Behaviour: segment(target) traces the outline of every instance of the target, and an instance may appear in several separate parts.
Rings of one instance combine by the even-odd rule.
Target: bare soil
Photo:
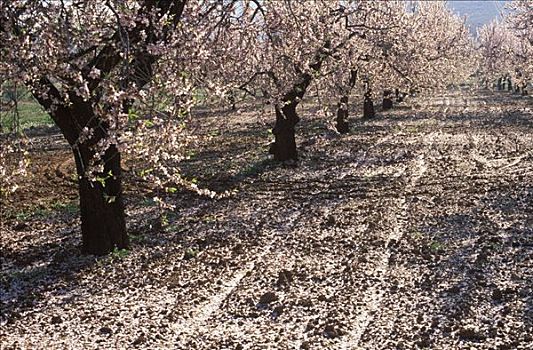
[[[168,195],[178,209],[162,214],[150,199],[152,191],[127,178],[128,225],[132,240],[131,249],[102,257],[80,255],[80,235],[71,155],[59,136],[33,134],[32,175],[18,193],[1,205],[1,291],[0,345],[1,349],[113,349],[117,348],[232,349],[533,349],[533,106],[531,98],[479,91],[452,92],[429,100],[410,100],[370,121],[354,120],[351,133],[341,136],[332,131],[312,105],[303,105],[298,132],[300,159],[297,164],[275,164],[266,153],[271,136],[266,131],[274,113],[250,108],[234,113],[213,110],[197,114],[191,125],[202,138],[193,156],[182,165],[185,176],[198,178],[199,185],[220,191],[233,190],[233,196],[215,201],[184,192]]]

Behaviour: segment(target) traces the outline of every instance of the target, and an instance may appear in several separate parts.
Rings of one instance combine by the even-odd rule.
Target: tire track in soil
[[[408,182],[402,194],[397,200],[397,208],[393,216],[394,229],[390,233],[385,242],[386,251],[376,265],[379,273],[378,282],[368,289],[361,302],[366,306],[355,320],[352,326],[352,330],[343,336],[342,340],[337,347],[339,349],[353,349],[358,348],[362,337],[381,305],[384,296],[387,290],[387,284],[386,280],[389,270],[389,263],[392,253],[391,246],[403,238],[404,232],[404,225],[406,220],[409,204],[407,201],[407,195],[412,192],[418,183],[419,179],[423,176],[427,169],[425,159],[425,155],[421,154],[414,160],[412,168],[413,170]],[[404,169],[401,169],[399,176],[403,175]]]
[[[402,194],[397,200],[397,207],[396,214],[393,214],[393,220],[394,228],[388,237],[385,243],[386,251],[377,265],[379,270],[379,282],[373,285],[366,294],[363,303],[367,306],[356,319],[353,330],[344,336],[342,341],[339,345],[338,349],[352,349],[361,348],[360,343],[362,338],[369,326],[376,316],[380,314],[379,310],[383,302],[384,297],[388,290],[386,278],[390,271],[389,263],[392,253],[392,246],[401,240],[404,234],[404,226],[407,222],[409,204],[407,201],[407,195],[412,194],[416,188],[419,181],[424,175],[427,170],[425,158],[425,154],[421,152],[416,159],[412,167],[413,170],[408,182]],[[456,96],[444,96],[439,107],[439,113],[450,113],[450,107],[455,107],[459,105]],[[421,137],[426,149],[430,149],[435,139],[427,134]],[[469,105],[471,101],[462,95],[465,107]]]
[[[305,348],[301,345],[309,339],[306,333],[307,322],[317,317],[316,313],[298,314],[292,314],[292,317],[298,319],[298,324],[282,321],[278,323],[269,316],[257,316],[249,322],[234,322],[224,323],[225,320],[235,320],[231,313],[225,313],[227,317],[218,319],[216,325],[212,323],[210,331],[202,330],[210,335],[212,341],[216,342],[222,339],[238,339],[241,346],[246,349],[266,349],[277,348],[296,349]],[[280,272],[285,268],[291,268],[295,260],[287,257],[289,249],[278,248],[262,261],[268,266],[254,282],[263,281],[265,276],[273,276],[272,271]],[[310,222],[300,222],[296,220],[289,230],[285,231],[281,242],[286,247],[298,244],[304,238],[299,231],[308,232],[305,228],[309,226]],[[302,299],[295,297],[294,290],[298,281],[291,282],[292,294],[288,290],[276,292],[280,297],[282,307],[287,305],[287,310],[282,312],[285,316],[291,313],[291,308],[295,306],[293,302]],[[283,333],[288,337],[277,343],[277,347],[272,347],[271,342],[276,332],[281,326]],[[344,205],[346,201],[339,201],[327,212],[334,212],[337,206]],[[307,254],[292,250],[295,256],[302,256]],[[226,346],[218,348],[231,349],[236,348],[234,343],[231,347]],[[236,290],[237,296],[243,290]],[[253,274],[245,277],[253,279]],[[302,266],[302,260],[295,258],[300,261],[299,266]],[[265,308],[271,311],[276,312],[271,308]],[[297,291],[296,295],[302,296]],[[298,219],[303,216],[299,214]],[[243,283],[241,287],[247,285]],[[244,296],[250,294],[246,292]],[[244,300],[241,295],[240,300]],[[277,265],[278,260],[281,264]],[[212,348],[216,348],[211,344]]]
[[[298,230],[299,219],[306,214],[306,210],[312,203],[312,199],[307,199],[304,203],[300,203],[299,214],[282,228],[278,229],[278,233],[283,233],[281,244],[286,244],[287,240],[297,241],[302,239],[295,230]],[[273,255],[279,254],[279,252],[273,252],[272,248],[281,241],[277,239],[268,246],[268,250],[263,253],[260,259],[255,260],[254,267],[250,269],[239,281],[235,286],[218,305],[220,307],[225,300],[233,293],[239,290],[238,286],[244,278],[252,276],[252,271],[263,263],[273,262],[277,258]],[[245,325],[229,324],[226,323],[222,324],[220,323],[209,331],[209,334],[220,341],[220,336],[224,335],[234,334],[232,335],[246,334],[250,336],[249,332],[245,329]],[[369,152],[380,145],[392,139],[395,136],[390,134],[379,138],[369,149],[367,149],[358,161],[353,164],[352,171],[362,166],[368,157]],[[306,338],[299,337],[288,342],[286,345],[290,348],[299,349]],[[292,330],[293,334],[304,335],[307,322],[301,321],[299,326]],[[206,331],[207,322],[210,318],[205,319],[204,326],[197,328],[201,331]],[[268,345],[259,343],[253,344],[259,348]],[[338,205],[344,203],[343,199]],[[314,318],[312,314],[309,318]],[[213,311],[211,315],[215,316]],[[306,197],[309,198],[309,193]]]
[[[298,224],[299,220],[306,212],[306,208],[313,203],[308,199],[305,203],[299,203],[299,208],[296,212],[277,228],[261,235],[264,237],[276,237],[276,239],[270,241],[269,244],[262,248],[261,253],[256,255],[245,267],[233,273],[233,275],[222,283],[222,288],[215,294],[191,312],[191,317],[173,325],[173,332],[178,335],[180,339],[186,341],[200,334],[208,328],[209,320],[213,318],[221,308],[224,303],[232,294],[238,290],[243,281],[246,277],[251,276],[256,267],[269,260],[269,256],[275,253],[273,250],[281,241],[286,239],[288,234],[292,232]],[[367,158],[370,151],[382,144],[394,138],[394,135],[389,134],[378,139],[376,143],[366,150],[359,161],[355,165],[353,170],[361,167]],[[294,348],[300,348],[303,339],[299,339],[294,343]],[[231,333],[229,325],[224,325],[224,331]],[[303,321],[301,332],[303,335],[306,324]],[[216,329],[212,329],[211,334],[216,333]]]
[[[262,233],[262,237],[276,237],[276,239],[271,240],[269,244],[263,247],[260,254],[252,253],[256,256],[248,262],[245,267],[233,273],[233,275],[222,283],[222,287],[217,293],[212,295],[209,299],[197,307],[190,313],[191,317],[180,322],[176,323],[171,326],[173,333],[181,339],[184,338],[188,340],[189,336],[194,336],[204,329],[206,329],[208,322],[218,310],[220,310],[222,305],[239,286],[246,277],[252,274],[255,268],[268,258],[266,257],[271,254],[274,248],[284,236],[283,233],[290,232],[305,212],[305,207],[310,205],[310,201],[301,206],[300,210],[296,211],[279,227],[266,233]]]
[[[362,168],[367,160],[371,151],[377,148],[383,144],[397,137],[397,132],[385,135],[378,138],[371,146],[366,149],[360,157],[350,168],[350,173],[354,173]],[[301,349],[305,348],[304,345],[309,339],[305,336],[294,340],[291,344],[289,348],[297,349]],[[297,333],[303,335],[306,333],[307,323],[316,316],[314,315],[310,315],[301,322],[302,325]],[[343,174],[338,177],[341,180],[345,178],[347,174]],[[330,208],[330,212],[336,212],[336,207],[334,208]],[[338,202],[337,207],[346,203],[342,200],[340,204]],[[402,168],[402,173],[406,169]],[[350,347],[346,349],[354,349]]]

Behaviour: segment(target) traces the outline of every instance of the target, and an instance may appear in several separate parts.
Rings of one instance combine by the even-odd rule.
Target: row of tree
[[[533,72],[533,33],[532,29],[533,23],[533,1],[519,1],[508,4],[503,20],[495,20],[481,27],[478,32],[479,72],[488,87],[496,82],[498,90],[506,89],[512,91],[514,82],[514,90],[526,95],[528,86],[532,82]]]
[[[209,195],[181,178],[175,165],[181,160],[186,146],[182,123],[198,99],[198,92],[228,99],[234,104],[237,93],[268,101],[274,108],[274,142],[269,150],[277,161],[297,160],[295,129],[300,118],[296,109],[310,91],[318,91],[329,100],[336,100],[337,129],[341,132],[348,131],[349,98],[353,89],[364,90],[364,111],[369,118],[373,113],[373,100],[385,95],[385,107],[392,107],[391,92],[431,91],[464,80],[479,68],[475,42],[469,34],[464,20],[453,14],[443,2],[410,1],[250,0],[88,0],[82,1],[0,0],[0,47],[2,58],[0,70],[3,80],[25,84],[59,127],[72,149],[78,175],[83,244],[86,253],[102,254],[128,245],[122,191],[121,159],[126,152],[130,159],[141,159],[145,167],[141,174],[162,186],[178,183]],[[513,8],[513,18],[531,14],[529,1],[518,1]],[[529,79],[531,70],[520,69],[522,79]],[[531,26],[526,28],[531,50]],[[7,163],[0,165],[6,171]]]

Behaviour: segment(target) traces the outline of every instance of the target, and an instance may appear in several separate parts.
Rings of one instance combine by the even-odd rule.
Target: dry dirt
[[[200,185],[219,190],[236,190],[232,197],[214,201],[183,192],[171,196],[178,209],[163,215],[149,199],[151,194],[127,178],[128,218],[132,244],[130,251],[117,251],[107,257],[82,256],[79,252],[80,236],[70,155],[58,137],[34,135],[33,175],[17,195],[1,205],[2,238],[0,348],[65,349],[163,348],[190,349],[533,349],[533,100],[494,92],[452,92],[422,103],[414,99],[369,121],[355,121],[351,133],[342,137],[331,130],[310,106],[305,106],[297,133],[301,159],[296,166],[275,164],[266,155],[269,136],[265,124],[273,115],[244,110],[240,113],[202,113],[193,122],[196,132],[207,136],[182,170],[189,177],[197,177]]]

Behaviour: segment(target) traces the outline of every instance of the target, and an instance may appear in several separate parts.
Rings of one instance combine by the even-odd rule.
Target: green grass
[[[116,247],[115,247],[113,251],[111,252],[111,256],[113,259],[117,259],[119,260],[124,258],[128,256],[129,254],[129,250],[125,249],[120,249]]]
[[[268,158],[266,159],[260,160],[250,164],[239,173],[240,176],[246,177],[259,175],[267,170],[270,166],[274,164],[274,160]]]
[[[33,101],[21,101],[18,105],[18,109],[20,120],[20,126],[22,130],[29,128],[33,126],[39,126],[50,125],[55,124],[50,117],[37,102]],[[13,131],[13,111],[2,111],[0,114],[0,122],[4,131]]]
[[[52,209],[57,212],[65,213],[70,215],[74,215],[78,213],[79,209],[79,205],[78,205],[77,201],[65,202],[60,202],[58,201],[51,204],[51,209]]]
[[[75,201],[68,201],[64,202],[60,201],[57,201],[50,203],[45,207],[37,206],[33,208],[20,211],[8,214],[8,216],[13,218],[19,221],[27,221],[31,219],[41,219],[49,217],[56,214],[65,214],[71,216],[76,215],[79,211],[79,204]]]

